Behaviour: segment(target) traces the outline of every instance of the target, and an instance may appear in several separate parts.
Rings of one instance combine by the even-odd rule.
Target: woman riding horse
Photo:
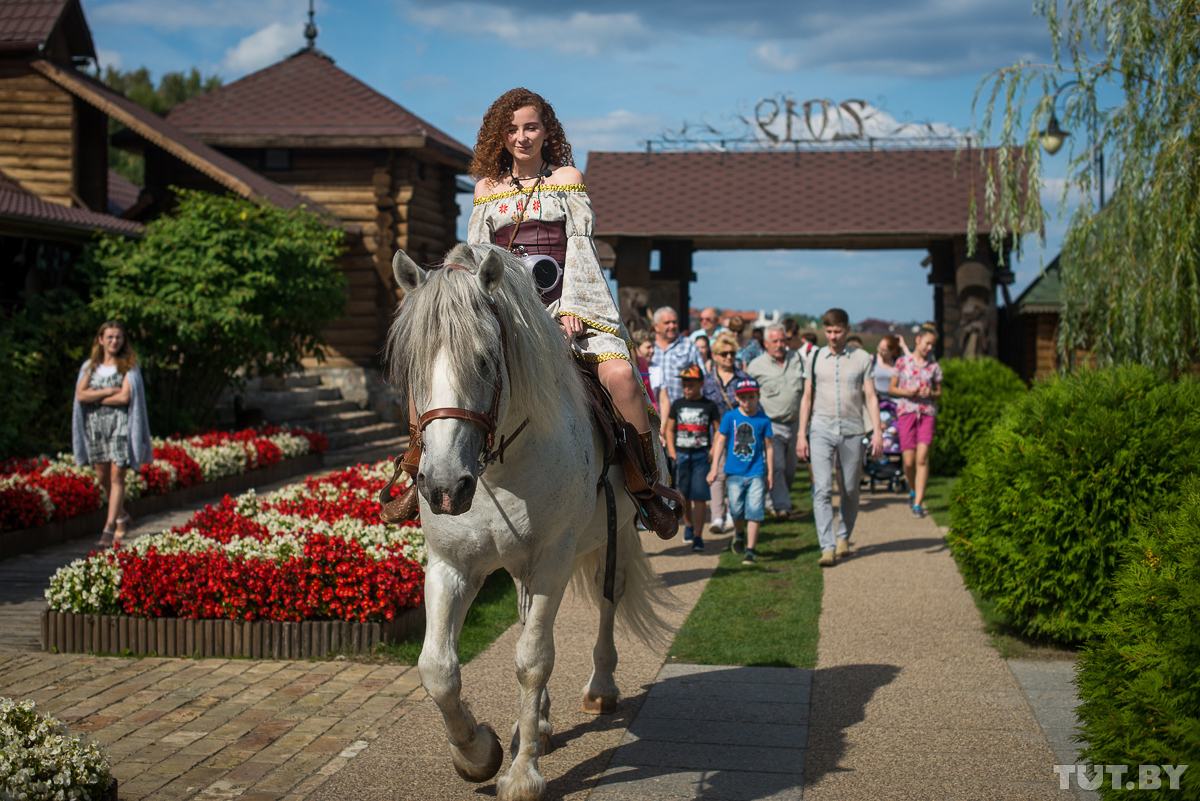
[[[621,320],[601,268],[593,239],[594,217],[581,172],[573,166],[572,150],[550,104],[534,92],[518,87],[497,98],[483,117],[470,173],[479,177],[468,232],[468,244],[497,244],[522,258],[533,274],[544,304],[559,322],[577,357],[594,370],[622,417],[637,430],[636,450],[648,490],[636,494],[643,520],[666,540],[677,533],[678,518],[663,502],[654,439],[659,426],[649,418],[654,412],[632,360],[633,345]],[[421,453],[411,446],[402,466],[413,476]],[[412,510],[416,505],[416,485],[409,489]],[[410,398],[410,428],[416,417]]]

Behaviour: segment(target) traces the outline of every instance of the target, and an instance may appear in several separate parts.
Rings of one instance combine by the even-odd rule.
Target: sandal
[[[131,516],[127,513],[115,521],[115,526],[125,526],[126,531],[114,531],[113,542],[114,545],[121,543],[128,532],[128,528],[131,521]]]
[[[102,530],[102,535],[97,545],[102,548],[107,548],[112,546],[114,542],[115,531],[107,528]]]

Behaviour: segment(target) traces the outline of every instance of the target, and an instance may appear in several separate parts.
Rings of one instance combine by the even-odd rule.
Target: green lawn
[[[950,503],[959,477],[931,476],[927,484],[924,505],[927,511],[939,526],[950,527]]]
[[[823,581],[817,561],[820,555],[811,510],[810,483],[802,465],[792,490],[793,509],[803,511],[803,521],[764,522],[756,550],[759,560],[755,566],[742,566],[741,557],[726,550],[704,592],[676,637],[668,657],[676,661],[706,664],[815,667]]]
[[[464,665],[485,649],[501,634],[518,620],[517,597],[514,581],[505,570],[498,570],[488,577],[467,614],[459,641],[459,661]],[[415,665],[420,655],[424,636],[423,632],[399,642],[380,645],[374,656],[390,662]]]

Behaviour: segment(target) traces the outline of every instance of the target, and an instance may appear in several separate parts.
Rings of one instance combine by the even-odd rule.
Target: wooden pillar
[[[693,242],[689,240],[666,240],[655,243],[661,254],[660,282],[672,282],[673,295],[678,299],[670,301],[669,305],[675,306],[679,316],[681,329],[688,326],[690,302],[690,283],[696,277],[692,269]]]
[[[955,265],[953,243],[949,240],[942,240],[931,243],[929,249],[931,268],[927,281],[934,286],[934,319],[938,334],[938,340],[935,351],[938,358],[958,355],[956,347],[951,347],[950,329],[958,321],[957,302],[954,298],[954,269]],[[947,295],[951,296],[951,320],[947,321]],[[951,291],[946,291],[948,285]]]
[[[615,254],[613,276],[618,285],[618,300],[620,316],[630,331],[647,329],[648,314],[655,308],[651,302],[651,288],[652,282],[650,268],[651,240],[641,237],[622,237],[611,243]]]

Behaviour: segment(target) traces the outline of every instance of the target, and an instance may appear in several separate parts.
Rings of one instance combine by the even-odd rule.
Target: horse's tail
[[[663,618],[663,612],[681,609],[682,603],[654,571],[636,530],[631,521],[619,528],[617,537],[618,559],[618,577],[624,568],[624,583],[616,611],[616,620],[619,625],[649,647],[661,650],[667,646],[676,628]],[[575,591],[590,599],[597,608],[608,601],[603,598],[604,566],[602,560],[602,549],[596,549],[577,558],[571,582]]]

